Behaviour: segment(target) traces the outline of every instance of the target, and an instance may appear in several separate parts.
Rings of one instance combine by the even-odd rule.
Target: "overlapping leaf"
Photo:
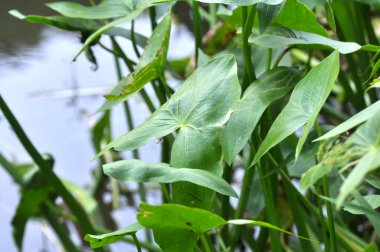
[[[231,163],[236,155],[242,150],[263,113],[270,104],[284,96],[296,85],[301,78],[301,72],[293,68],[283,67],[279,67],[265,73],[246,90],[243,96],[233,107],[233,112],[229,121],[221,131],[221,141],[225,158],[228,163]]]
[[[379,208],[380,206],[380,195],[367,195],[363,197],[366,202],[374,209]],[[350,205],[351,204],[358,206],[361,206],[359,201],[357,200],[352,200],[348,205],[344,207],[344,210],[349,212],[352,214],[367,214],[359,209],[355,208]]]
[[[276,17],[283,7],[284,6],[284,2],[281,3],[276,5],[271,5],[263,3],[258,3],[257,5],[257,9],[259,24],[259,28],[260,34],[262,34],[270,24],[275,17]]]
[[[275,23],[286,27],[292,29],[311,33],[320,35],[328,38],[328,33],[321,24],[317,21],[317,17],[312,10],[311,10],[303,3],[297,0],[287,0],[284,5],[279,14],[274,18],[273,23]]]
[[[345,199],[362,181],[365,177],[365,175],[371,171],[380,167],[380,113],[375,114],[370,120],[360,127],[358,129],[347,141],[357,146],[367,149],[367,153],[359,160],[357,164],[344,182],[340,189],[339,194],[337,200],[337,206],[340,207],[342,203]]]
[[[240,95],[240,88],[237,76],[237,65],[232,55],[226,55],[214,59],[201,66],[187,79],[173,96],[141,125],[133,130],[109,143],[102,151],[98,153],[97,157],[101,156],[108,150],[112,148],[119,151],[126,150],[133,150],[145,144],[149,141],[169,134],[179,128],[184,129],[203,130],[209,128],[220,127],[228,120],[231,113],[232,104],[237,100]]]
[[[109,109],[118,104],[126,100],[130,95],[135,93],[142,89],[145,84],[161,76],[164,70],[169,42],[171,23],[171,16],[167,15],[158,25],[149,39],[142,55],[135,69],[135,72],[131,73],[116,86],[109,95],[106,95],[107,100],[100,109],[101,110]]]
[[[139,223],[145,227],[153,229],[155,240],[159,245],[163,251],[173,252],[180,251],[191,251],[196,242],[201,234],[215,227],[226,224],[226,221],[222,218],[212,213],[201,209],[191,208],[175,204],[164,204],[159,206],[155,206],[144,204],[140,204],[140,210],[137,216]]]
[[[10,10],[9,14],[17,18],[31,23],[35,23],[53,26],[63,30],[74,31],[93,32],[100,28],[99,23],[93,20],[89,20],[83,19],[73,18],[62,16],[50,16],[28,15],[26,16],[17,10]],[[114,27],[104,32],[105,34],[116,37],[116,36],[120,36],[130,40],[132,36],[131,35],[131,31],[127,29],[119,27]],[[147,41],[146,37],[140,34],[135,32],[134,36],[137,44],[142,47],[146,46]]]
[[[98,5],[90,6],[85,6],[79,3],[73,2],[58,2],[48,3],[47,6],[64,16],[73,18],[90,19],[106,19],[119,17],[130,16],[134,16],[136,12],[142,11],[142,10],[150,5],[154,1],[148,0],[102,0]]]
[[[99,26],[95,22],[91,20],[86,20],[82,19],[72,18],[61,16],[48,16],[28,15],[26,16],[17,10],[10,10],[9,14],[21,20],[27,21],[27,22],[43,24],[53,26],[64,30],[73,31],[92,31],[96,30]]]
[[[263,3],[271,5],[276,5],[281,3],[285,0],[194,0],[196,1],[206,3],[217,3],[230,5],[239,6],[246,6],[255,4],[259,3]],[[159,3],[168,2],[172,2],[175,0],[155,0],[154,2]]]
[[[176,251],[192,251],[193,247],[198,239],[200,235],[214,228],[229,224],[236,225],[250,225],[259,226],[272,229],[291,235],[296,236],[302,239],[311,240],[305,237],[298,236],[276,226],[262,221],[246,220],[242,220],[240,219],[227,221],[211,212],[196,208],[192,208],[175,204],[165,204],[158,206],[147,205],[143,203],[144,204],[140,204],[140,210],[137,216],[139,223],[145,227],[153,229],[155,240],[159,245],[163,251],[173,252]]]
[[[144,227],[140,225],[142,224],[136,223],[125,228],[112,232],[100,235],[96,235],[88,234],[84,237],[84,240],[89,242],[91,247],[92,248],[97,248],[105,246],[116,242],[128,235],[132,235],[144,228]]]
[[[171,157],[171,162],[172,166],[177,168],[186,167],[208,171],[216,176],[221,176],[223,171],[222,158],[222,151],[218,139],[217,131],[215,128],[203,129],[199,130],[188,128],[182,128],[174,142]],[[209,209],[213,201],[215,193],[212,191],[203,187],[198,186],[193,183],[182,182],[172,184],[173,200],[175,202],[194,207]]]
[[[238,196],[231,186],[220,177],[215,175],[215,174],[204,170],[184,168],[171,168],[168,164],[160,163],[153,164],[138,160],[132,159],[134,160],[123,160],[107,164],[103,166],[104,173],[122,182],[146,182],[171,183],[181,181],[185,181],[199,185],[213,190],[222,194],[234,197]]]
[[[338,50],[340,53],[345,54],[351,53],[361,49],[361,47],[359,44],[352,42],[343,42],[330,39],[317,34],[296,30],[290,29],[286,27],[274,24],[267,28],[265,33],[261,35],[256,37],[252,35],[249,39],[249,42],[255,44],[268,48],[275,48],[287,46],[295,46],[293,45],[301,46],[305,48],[316,49],[330,49],[332,48]]]
[[[298,129],[303,126],[305,126],[296,148],[296,159],[300,152],[308,134],[314,124],[319,112],[330,93],[339,71],[339,55],[337,51],[335,51],[328,57],[310,71],[297,85],[293,91],[289,101],[274,122],[262,144],[260,146],[253,160],[252,165],[258,162],[261,157],[266,154],[269,150]]]
[[[355,190],[364,179],[367,173],[375,169],[380,167],[380,114],[378,113],[371,117],[371,119],[357,129],[354,134],[347,139],[343,144],[338,144],[330,148],[329,152],[325,153],[322,160],[318,164],[307,171],[301,178],[301,187],[306,188],[310,186],[323,176],[334,170],[336,170],[343,167],[348,168],[354,165],[355,166],[346,179],[340,189],[336,203],[338,208],[341,206],[344,200],[349,194]]]
[[[59,13],[66,17],[72,18],[89,19],[100,20],[98,19],[117,18],[99,28],[88,37],[84,43],[84,46],[76,56],[75,59],[85,50],[102,34],[113,27],[135,19],[145,9],[153,4],[154,0],[103,0],[100,4],[93,6],[84,6],[78,3],[70,2],[61,2],[49,3],[48,6]]]

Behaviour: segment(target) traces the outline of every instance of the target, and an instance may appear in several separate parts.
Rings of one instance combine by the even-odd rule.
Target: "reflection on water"
[[[70,62],[81,47],[78,38],[75,34],[20,21],[8,15],[6,11],[10,9],[18,9],[25,13],[40,14],[45,15],[50,14],[48,9],[44,6],[45,0],[35,0],[27,5],[25,0],[0,0],[1,5],[0,12],[0,92],[39,151],[52,153],[56,161],[55,170],[59,176],[82,186],[88,185],[91,181],[91,171],[97,164],[88,162],[95,156],[90,142],[91,138],[89,129],[98,116],[93,113],[104,101],[101,95],[116,82],[113,57],[96,46],[94,50],[99,62],[99,69],[95,72],[91,70],[91,64],[82,56],[74,63]],[[18,189],[4,171],[0,169],[0,217],[1,236],[0,251],[16,251],[11,234],[11,219],[19,200]],[[30,159],[0,113],[0,152],[13,161],[29,163]],[[52,251],[56,251],[56,247],[51,245],[51,241],[47,242],[45,237],[50,237],[48,229],[34,221],[27,226],[24,244],[25,251],[41,251],[45,247]],[[183,29],[174,29],[171,40],[170,57],[186,56],[192,53],[192,38],[190,33]],[[136,125],[142,123],[149,114],[145,104],[135,95],[131,100],[133,113]],[[121,108],[117,108],[113,114],[113,137],[118,136],[126,132],[125,120]],[[142,159],[153,162],[158,161],[159,144],[152,142],[141,149]],[[116,212],[115,217],[123,227],[134,220],[134,214],[129,212],[128,214]],[[136,30],[149,36],[149,20],[143,16],[136,24]],[[124,39],[119,41],[128,51],[132,51],[130,43]],[[124,244],[118,244],[117,250],[127,250]],[[106,37],[102,43],[108,44]]]

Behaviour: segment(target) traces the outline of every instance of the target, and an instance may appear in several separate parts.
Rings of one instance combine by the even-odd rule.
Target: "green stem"
[[[256,78],[252,61],[251,57],[252,53],[251,50],[251,46],[248,41],[249,37],[250,36],[252,32],[253,22],[255,17],[256,9],[256,5],[253,5],[248,15],[248,7],[243,5],[242,9],[243,13],[242,14],[242,23],[243,31],[242,36],[243,44],[244,66],[244,70],[245,74],[244,76],[243,87],[244,89],[248,87],[248,85],[252,83]]]
[[[201,49],[202,43],[202,39],[201,20],[199,10],[199,4],[197,1],[193,0],[192,2],[192,6],[193,20],[194,26],[195,46],[195,64],[197,67],[199,53],[197,49]]]
[[[138,252],[142,252],[142,250],[139,240],[137,238],[136,234],[132,234],[132,237]]]
[[[167,203],[172,203],[172,202],[168,189],[165,184],[162,183],[160,184],[162,192]]]
[[[328,226],[330,237],[330,242],[332,251],[335,252],[337,251],[337,246],[335,230],[334,223],[333,213],[332,209],[331,202],[327,201],[325,201],[327,212],[328,222]],[[326,197],[330,197],[329,187],[328,183],[327,176],[323,176],[322,180],[324,196]]]
[[[45,204],[41,206],[41,211],[43,215],[49,223],[54,231],[56,233],[62,244],[66,250],[67,251],[79,252],[80,251],[74,244],[71,240],[69,236],[69,233],[63,228],[62,224],[58,222],[57,216],[54,216]]]
[[[217,13],[216,15],[218,6],[217,4],[209,4],[209,10],[211,19],[210,20],[210,26],[213,27],[217,24]]]
[[[211,252],[211,250],[205,236],[205,234],[203,234],[200,236],[202,244],[206,252]]]
[[[334,223],[333,211],[332,210],[331,202],[327,201],[325,201],[325,203],[327,211],[328,222],[328,226],[330,241],[330,245],[333,252],[336,252],[337,250],[336,237]],[[326,197],[330,197],[329,186],[327,176],[326,174],[322,179],[323,191],[324,196]],[[316,130],[318,134],[319,138],[323,134],[319,124],[317,120],[316,120],[315,124]]]
[[[234,217],[236,219],[240,219],[243,217],[246,206],[248,202],[250,191],[255,169],[253,167],[251,168],[246,170],[243,177],[242,190],[240,195],[238,204]],[[231,237],[231,242],[230,246],[232,251],[234,251],[241,233],[243,227],[241,226],[234,226],[231,233],[232,239]]]
[[[131,25],[131,39],[133,48],[135,53],[138,58],[142,57],[141,56],[137,47],[137,45],[135,37],[135,20],[132,20]]]
[[[273,65],[273,68],[276,68],[279,64],[283,58],[292,48],[292,46],[290,46],[283,50],[277,58]]]
[[[149,13],[151,25],[151,30],[153,31],[157,25],[156,20],[156,10],[154,6],[153,6],[149,8]]]
[[[273,52],[272,48],[268,48],[267,51],[267,60],[266,67],[266,71],[269,71],[271,68],[272,54],[272,50]]]
[[[265,205],[265,212],[269,222],[273,225],[278,225],[277,222],[277,214],[276,209],[274,203],[274,199],[272,196],[272,189],[270,184],[269,183],[269,178],[264,178],[266,174],[263,172],[264,168],[266,173],[267,172],[264,166],[258,164],[257,167],[258,172],[262,186],[263,190]],[[278,251],[282,251],[281,246],[280,238],[279,236],[279,232],[274,230],[269,230],[269,232],[271,240],[271,251],[277,252]]]
[[[228,196],[222,195],[221,198],[221,217],[227,220],[230,218],[230,197]],[[228,183],[232,182],[231,181],[232,176],[233,172],[233,166],[231,165],[225,165],[225,170],[223,174],[223,179]],[[225,244],[228,246],[230,243],[230,234],[228,225],[225,225],[221,231],[221,234]]]
[[[9,108],[4,100],[0,94],[0,108],[16,134],[18,138],[22,144],[34,161],[37,164],[46,180],[54,187],[58,195],[62,197],[62,198],[66,204],[76,216],[80,225],[85,233],[96,233],[89,219],[87,214],[82,207],[74,197],[66,188],[62,182],[53,171],[50,166],[42,157],[27,136],[19,123]]]

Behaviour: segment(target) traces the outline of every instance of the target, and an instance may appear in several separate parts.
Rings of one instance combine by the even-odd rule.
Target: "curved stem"
[[[1,95],[0,96],[0,108],[23,146],[38,166],[46,180],[54,187],[58,195],[62,197],[62,198],[66,204],[76,216],[79,224],[83,229],[84,233],[95,233],[95,230],[92,225],[89,219],[87,214],[82,207],[74,197],[66,188],[62,182],[54,172],[50,166],[43,158],[27,136],[19,123],[9,108]]]
[[[192,3],[193,20],[194,24],[195,45],[195,64],[197,67],[198,59],[198,49],[200,49],[202,44],[202,37],[201,24],[201,20],[199,10],[199,4],[197,1],[193,0]]]
[[[132,237],[138,252],[142,252],[142,249],[139,241],[135,233],[134,235],[133,233]]]

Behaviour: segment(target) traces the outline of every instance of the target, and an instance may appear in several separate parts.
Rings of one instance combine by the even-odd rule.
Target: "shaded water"
[[[98,117],[92,113],[105,101],[101,95],[116,83],[116,75],[113,57],[96,46],[94,51],[98,59],[99,69],[95,72],[91,70],[91,64],[82,56],[74,63],[70,62],[81,47],[77,35],[52,28],[26,23],[15,19],[6,13],[8,9],[18,9],[25,13],[46,15],[51,13],[43,4],[47,1],[35,0],[27,5],[24,0],[0,0],[0,92],[39,151],[51,153],[55,159],[55,171],[61,177],[84,187],[92,181],[91,171],[97,163],[89,163],[94,154],[91,144],[90,128]],[[0,251],[16,251],[12,237],[11,220],[19,200],[18,188],[4,171],[0,168]],[[30,162],[31,161],[0,112],[0,151],[9,159],[18,163]],[[44,247],[50,251],[57,250],[46,237],[50,237],[48,228],[33,220],[27,227],[24,242],[24,251],[43,251]],[[169,57],[180,57],[190,55],[193,49],[191,34],[185,29],[173,29]],[[132,110],[136,126],[144,121],[149,114],[145,104],[135,95],[131,100]],[[121,108],[117,108],[113,114],[113,138],[126,132],[125,119]],[[154,142],[142,147],[141,158],[147,161],[158,161],[159,145]],[[116,211],[115,216],[121,227],[130,224],[134,219],[134,212]],[[142,17],[136,24],[136,30],[148,36],[150,27],[147,17]],[[131,44],[125,40],[119,40],[127,51],[131,51]],[[119,244],[118,250],[127,248]],[[108,40],[104,39],[103,43],[108,44]]]

